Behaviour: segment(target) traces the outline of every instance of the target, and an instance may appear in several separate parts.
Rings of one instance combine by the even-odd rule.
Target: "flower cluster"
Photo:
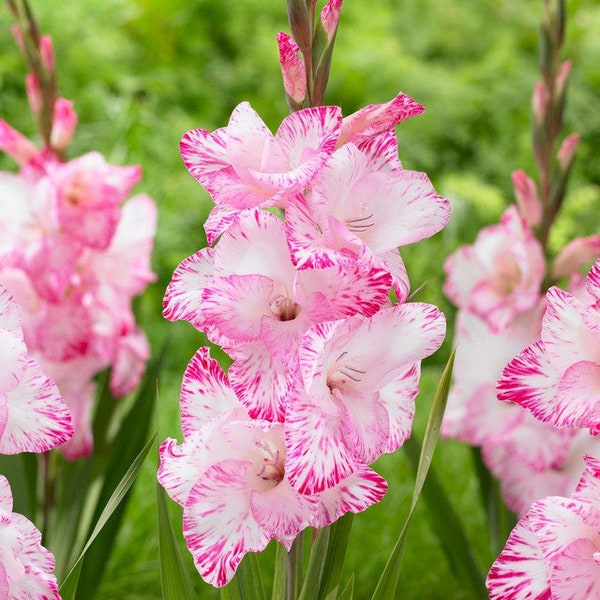
[[[9,600],[29,599],[34,600],[60,600],[56,578],[53,573],[55,562],[53,555],[41,545],[41,534],[27,518],[20,514],[12,512],[13,503],[10,485],[4,476],[0,474],[0,596]]]
[[[139,166],[121,167],[110,165],[98,152],[91,152],[68,161],[62,160],[76,126],[77,118],[70,101],[58,97],[53,106],[52,126],[47,144],[39,151],[29,139],[0,119],[0,148],[15,160],[20,167],[19,173],[0,172],[0,191],[3,201],[0,210],[0,283],[9,290],[19,305],[25,342],[29,351],[58,386],[72,416],[74,435],[61,449],[69,459],[85,456],[92,448],[90,414],[95,387],[94,375],[111,366],[110,388],[115,396],[124,396],[136,388],[150,352],[146,337],[137,325],[132,310],[132,297],[141,293],[154,276],[148,265],[155,231],[156,211],[153,201],[145,195],[135,196],[123,204],[141,174]],[[39,115],[40,91],[36,78],[29,74],[30,102],[35,115]],[[40,41],[46,57],[52,53],[49,37]]]
[[[163,443],[158,478],[171,497],[184,508],[184,535],[201,576],[216,587],[229,582],[245,552],[262,550],[272,538],[289,548],[296,535],[307,526],[324,527],[348,511],[357,512],[382,499],[387,483],[368,466],[382,454],[396,450],[410,434],[422,359],[440,347],[445,331],[445,319],[435,306],[407,301],[409,282],[398,248],[439,232],[449,219],[449,203],[437,194],[425,174],[403,169],[398,159],[394,125],[423,108],[402,93],[387,104],[370,106],[344,119],[338,107],[326,106],[300,110],[285,118],[274,136],[247,102],[234,109],[228,126],[213,132],[197,129],[184,134],[181,144],[182,159],[191,173],[211,194],[215,204],[205,226],[209,243],[217,243],[185,259],[177,268],[164,296],[164,315],[171,320],[186,319],[224,349],[233,361],[226,376],[204,347],[196,353],[185,373],[180,397],[183,445],[170,438]],[[393,306],[388,297],[392,287],[399,302]]]

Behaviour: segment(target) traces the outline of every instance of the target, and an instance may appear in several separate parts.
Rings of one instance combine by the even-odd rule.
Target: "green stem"
[[[286,596],[287,600],[296,600],[299,593],[303,570],[304,536],[302,533],[296,537],[288,554],[287,585],[287,592]]]

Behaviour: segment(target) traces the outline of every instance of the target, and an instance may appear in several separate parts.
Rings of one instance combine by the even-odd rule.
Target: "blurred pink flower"
[[[541,246],[535,238],[526,222],[519,214],[515,206],[510,206],[505,212],[499,224],[487,227],[480,231],[474,244],[462,247],[446,259],[444,267],[447,277],[444,287],[444,292],[454,304],[475,314],[486,321],[492,331],[500,332],[508,326],[516,314],[528,311],[538,303],[540,296],[540,287],[544,276],[545,260]]]
[[[0,474],[0,596],[7,600],[60,600],[56,578],[53,573],[55,566],[54,556],[41,545],[41,534],[27,518],[20,514],[12,512],[13,506],[12,493],[7,478]]]

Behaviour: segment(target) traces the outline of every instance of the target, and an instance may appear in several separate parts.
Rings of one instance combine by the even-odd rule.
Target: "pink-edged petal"
[[[600,459],[590,455],[585,455],[584,457],[586,468],[579,482],[576,490],[572,496],[575,499],[590,502],[596,505],[600,505]]]
[[[205,286],[212,280],[214,268],[213,254],[214,250],[210,248],[206,248],[187,258],[176,268],[171,281],[167,287],[163,303],[163,316],[170,321],[186,320],[196,327],[201,329],[204,322],[202,314],[202,296]]]
[[[378,182],[366,177],[354,186],[353,194],[365,198],[369,211],[373,216],[373,224],[358,235],[376,255],[392,250],[398,246],[410,244],[431,236],[440,231],[447,223],[450,217],[450,206],[448,201],[437,194],[426,174],[404,170],[390,175]]]
[[[173,500],[184,507],[192,488],[210,464],[209,459],[209,448],[207,441],[209,431],[208,427],[203,427],[187,439],[181,445],[177,445],[176,440],[169,438],[162,443],[159,449],[160,463],[157,474],[157,479]]]
[[[340,239],[337,247],[329,243],[324,237],[320,226],[315,219],[312,208],[302,193],[298,192],[289,196],[286,212],[286,230],[292,263],[299,269],[321,269],[335,265],[355,262],[368,251],[365,245],[357,238],[346,231],[346,239]]]
[[[298,273],[298,283],[299,291],[305,299],[303,303],[313,322],[335,320],[358,313],[369,316],[378,311],[387,301],[392,281],[390,276],[384,269],[373,267],[369,265],[352,264],[343,266],[336,266],[324,269],[306,269]]]
[[[275,281],[291,286],[295,272],[289,254],[283,221],[276,216],[266,211],[258,210],[252,210],[240,216],[235,225],[229,229],[221,238],[215,249],[214,261],[216,274],[220,276],[234,275],[252,275],[257,274],[265,276]]]
[[[420,372],[419,362],[411,365],[380,390],[378,401],[387,413],[388,425],[388,432],[387,443],[383,451],[387,453],[392,452],[399,448],[411,434],[415,408],[414,398],[418,395]]]
[[[342,122],[341,108],[334,106],[320,106],[294,112],[283,120],[275,136],[277,140],[283,147],[293,168],[298,166],[314,157],[319,153],[324,158],[333,152]],[[312,174],[320,167],[320,159],[312,168]],[[306,180],[298,179],[295,183],[304,184]]]
[[[593,598],[600,598],[600,546],[589,539],[577,539],[567,546],[561,553],[554,562],[550,582],[553,595],[558,598],[567,598],[571,600],[589,600]]]
[[[368,464],[373,462],[385,452],[388,445],[389,435],[389,423],[388,414],[385,408],[380,402],[377,394],[373,394],[372,397],[366,398],[364,394],[357,393],[350,390],[341,391],[335,388],[331,393],[343,406],[345,412],[342,427],[344,442],[352,452],[356,459],[362,463]]]
[[[542,338],[550,361],[557,371],[563,372],[574,363],[581,361],[592,361],[600,364],[600,340],[594,333],[591,325],[585,317],[592,317],[585,307],[569,293],[557,287],[551,287],[546,294],[547,307],[543,320]]]
[[[447,258],[444,263],[444,268],[447,278],[442,289],[446,295],[454,304],[460,308],[466,308],[468,303],[469,295],[475,281],[484,276],[484,272],[481,266],[475,258],[472,246],[462,246]]]
[[[354,142],[366,138],[371,137],[392,129],[403,120],[424,112],[425,108],[406,94],[400,93],[388,103],[369,105],[346,117],[343,121],[338,146],[350,142]]]
[[[555,399],[554,416],[551,422],[557,426],[578,427],[589,427],[591,433],[596,434],[600,432],[600,365],[589,361],[580,361],[570,366],[561,377]]]
[[[600,510],[589,503],[556,496],[551,496],[540,500],[533,505],[529,511],[531,526],[537,537],[540,549],[546,562],[552,566],[569,545],[577,539],[587,539],[591,541],[600,549],[600,534],[598,528],[600,524]]]
[[[0,510],[8,512],[12,512],[13,506],[13,501],[11,488],[9,482],[5,476],[0,474]]]
[[[555,411],[555,397],[560,376],[549,362],[544,342],[538,341],[525,349],[507,364],[498,380],[497,389],[499,400],[513,402],[527,408],[539,419],[546,422],[552,421]]]
[[[233,460],[226,460],[209,468],[196,483],[190,492],[184,509],[183,522],[184,537],[197,569],[205,581],[216,587],[221,587],[230,581],[243,557],[248,552],[261,552],[269,542],[269,536],[253,518],[250,503],[250,492],[247,481],[247,473],[250,463]]]
[[[204,227],[208,243],[213,244],[222,233],[226,231],[237,222],[238,217],[246,211],[228,207],[225,205],[216,205],[210,212],[204,224]]]
[[[256,340],[260,334],[262,316],[271,314],[270,306],[274,290],[274,282],[267,277],[260,275],[232,275],[225,277],[217,277],[204,289],[202,310],[207,329],[215,329],[222,335],[237,342],[247,342]]]
[[[208,348],[202,347],[195,354],[188,365],[184,374],[180,397],[180,402],[182,430],[186,438],[191,435],[210,420],[232,409],[240,408],[240,404],[217,360],[210,357],[210,352]]]
[[[38,364],[32,358],[24,357],[25,369],[19,384],[5,395],[8,412],[7,422],[0,441],[0,453],[9,454],[24,452],[45,452],[63,443],[73,435],[73,428],[71,416],[55,384],[43,374]]]
[[[270,490],[260,491],[253,491],[250,498],[252,515],[257,522],[270,537],[279,541],[289,550],[294,539],[300,531],[311,525],[313,515],[317,512],[318,501],[316,497],[301,495],[295,489],[291,487],[287,479],[283,480]]]
[[[23,335],[21,325],[21,316],[16,302],[11,294],[5,287],[0,285],[0,329],[6,330],[18,339],[23,340]]]
[[[511,533],[503,550],[492,566],[486,580],[486,585],[490,594],[490,600],[551,600],[550,581],[551,571],[544,561],[537,539],[530,526],[530,515],[526,514],[517,524]]]
[[[235,349],[234,356],[234,362],[229,369],[228,374],[231,387],[252,418],[273,421],[284,421],[285,407],[292,383],[287,367],[273,357],[262,341],[253,343],[244,344]]]
[[[286,416],[286,458],[285,469],[291,483],[301,494],[318,493],[337,484],[356,470],[361,463],[355,456],[345,439],[343,427],[343,412],[327,395],[317,399],[313,396],[302,394],[288,405]]]
[[[381,501],[387,490],[387,481],[367,466],[359,466],[354,473],[344,479],[335,486],[324,491],[319,496],[319,512],[313,524],[314,527],[321,528],[329,525],[348,512],[358,513]]]
[[[594,264],[590,270],[586,278],[586,290],[589,295],[597,301],[600,300],[600,259],[597,259]]]
[[[402,258],[398,250],[394,249],[387,252],[383,253],[375,257],[374,264],[383,268],[392,276],[392,285],[397,296],[398,302],[403,303],[408,297],[410,289],[410,284],[408,274]]]
[[[398,150],[397,139],[394,131],[388,131],[378,135],[353,142],[361,152],[367,156],[373,169],[377,171],[390,171],[401,170],[402,166],[398,157]]]
[[[398,371],[434,353],[441,346],[446,330],[444,315],[434,306],[422,303],[398,304],[380,311],[368,319],[360,316],[352,317],[339,323],[335,336],[345,340],[335,347],[348,354],[341,361],[355,360],[351,366],[361,370],[359,387],[363,390],[379,390],[397,375]]]
[[[183,162],[194,178],[205,186],[213,174],[226,167],[228,163],[226,128],[221,128],[212,133],[202,129],[191,130],[184,134],[180,143],[180,151]]]

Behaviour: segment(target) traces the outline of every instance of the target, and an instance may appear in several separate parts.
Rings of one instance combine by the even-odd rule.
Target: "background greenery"
[[[156,350],[168,336],[170,342],[159,384],[159,439],[181,436],[178,423],[178,389],[186,363],[205,339],[186,323],[168,323],[161,318],[161,297],[177,263],[206,244],[202,227],[211,199],[182,167],[177,144],[184,131],[198,127],[212,129],[225,125],[233,106],[248,99],[274,131],[286,113],[275,41],[276,32],[288,29],[284,0],[220,2],[212,0],[31,0],[43,32],[53,35],[61,95],[74,100],[81,120],[72,149],[73,156],[96,148],[115,164],[142,164],[145,178],[137,189],[153,196],[160,211],[153,265],[159,279],[137,303],[138,315]],[[342,106],[346,115],[366,104],[386,101],[402,90],[422,103],[428,112],[398,127],[400,157],[406,168],[427,171],[438,191],[453,201],[453,220],[443,233],[403,252],[414,286],[428,282],[419,299],[439,305],[449,317],[449,335],[441,351],[426,362],[415,431],[421,432],[437,379],[451,347],[453,309],[441,294],[443,258],[463,243],[471,242],[480,228],[496,220],[512,198],[510,172],[521,167],[533,174],[529,132],[529,109],[532,86],[537,77],[537,32],[542,3],[529,0],[412,0],[345,0],[326,101]],[[600,3],[595,0],[570,0],[565,56],[574,60],[565,132],[579,131],[582,140],[565,211],[555,229],[551,245],[553,251],[572,236],[596,232],[600,177],[600,69]],[[134,491],[116,549],[96,598],[159,599],[155,503],[155,464],[149,460]],[[356,574],[356,598],[368,597],[407,513],[414,479],[405,456],[400,452],[380,460],[376,467],[388,479],[391,489],[382,503],[355,519],[347,570]],[[455,576],[446,560],[422,504],[410,530],[399,592],[403,598],[459,599],[475,597]],[[434,462],[449,498],[465,522],[483,569],[487,569],[494,557],[479,500],[470,449],[451,441],[440,444]],[[4,7],[0,13],[0,116],[30,136],[34,127],[24,102],[22,60],[11,40],[9,11]],[[200,581],[186,552],[186,559],[200,599],[217,595]],[[0,169],[14,169],[8,160],[0,158]],[[172,507],[178,528],[181,515]]]

